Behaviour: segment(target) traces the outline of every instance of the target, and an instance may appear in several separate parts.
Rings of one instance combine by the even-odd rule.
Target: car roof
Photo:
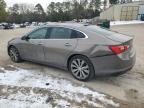
[[[82,32],[87,34],[88,30],[87,29],[88,26],[91,26],[91,24],[84,23],[86,24],[78,23],[51,23],[44,26],[40,26],[43,27],[63,27],[68,28]],[[89,32],[90,32],[90,31],[89,30]]]
[[[45,27],[52,27],[50,26],[55,27],[66,27],[71,28],[80,29],[82,27],[88,26],[90,24],[86,24],[76,23],[51,23],[44,26]]]
[[[59,25],[64,26],[73,26],[76,25],[74,26],[78,25],[76,26],[81,25],[83,24],[75,23],[60,23],[56,22],[58,23],[49,23],[46,25],[54,25],[61,26]]]

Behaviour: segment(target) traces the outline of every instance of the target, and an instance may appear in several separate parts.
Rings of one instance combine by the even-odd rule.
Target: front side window
[[[50,35],[50,39],[70,39],[71,37],[72,30],[67,28],[59,27],[54,27],[54,29],[53,27]]]
[[[47,32],[47,28],[41,28],[37,30],[32,32],[32,33],[29,34],[29,38],[32,39],[45,39]]]

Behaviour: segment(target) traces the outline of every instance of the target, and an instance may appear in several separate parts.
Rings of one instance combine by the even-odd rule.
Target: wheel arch
[[[85,80],[82,81],[86,81],[95,77],[95,70],[92,62],[87,55],[81,54],[73,54],[71,55],[70,55],[67,61],[67,67],[68,71],[70,71],[69,67],[70,69],[69,65],[70,66],[69,64],[72,58],[76,56],[81,56],[85,57],[85,60],[87,57],[88,63],[90,63],[90,69],[92,70],[89,78]],[[76,79],[77,79],[77,78],[76,77]]]
[[[88,58],[86,55],[82,54],[73,54],[69,56],[67,60],[67,68],[69,71],[68,65],[69,67],[69,61],[70,61],[72,57],[80,55],[80,56],[84,56]]]
[[[9,51],[11,47],[13,47],[17,49],[14,45],[9,45],[7,51],[9,56]]]

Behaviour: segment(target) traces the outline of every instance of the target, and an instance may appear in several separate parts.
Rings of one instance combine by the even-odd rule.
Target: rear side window
[[[51,39],[70,39],[71,37],[72,30],[67,28],[59,27],[55,27],[51,29],[50,38]]]
[[[73,29],[71,36],[71,38],[85,38],[85,35],[82,33],[78,31],[74,30]]]

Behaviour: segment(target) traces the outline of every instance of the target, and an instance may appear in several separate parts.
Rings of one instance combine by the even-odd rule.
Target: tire
[[[93,65],[89,59],[85,56],[79,55],[75,55],[77,56],[72,57],[69,62],[68,67],[69,71],[72,73],[73,77],[81,81],[85,81],[89,80],[93,78],[95,74],[93,73],[95,73]]]
[[[17,49],[13,46],[10,47],[8,52],[10,57],[13,62],[17,63],[21,62],[21,58]]]

